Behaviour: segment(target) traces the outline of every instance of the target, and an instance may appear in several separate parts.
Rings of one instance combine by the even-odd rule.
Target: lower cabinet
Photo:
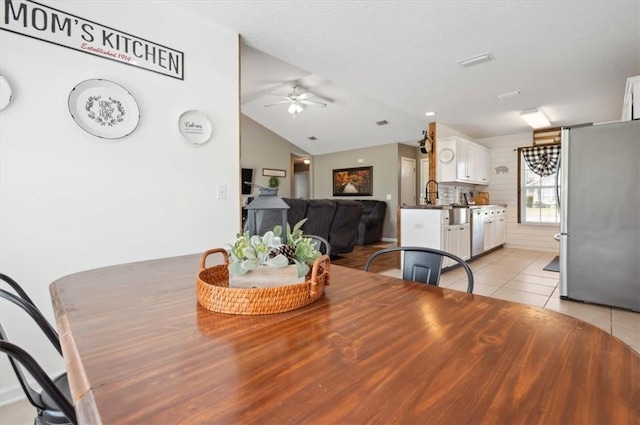
[[[471,259],[471,230],[470,223],[465,224],[444,226],[443,250],[458,256],[465,260]],[[456,264],[455,261],[445,256],[443,264],[443,267],[448,267]]]
[[[400,229],[401,245],[406,246],[423,246],[442,250],[458,256],[465,260],[471,259],[471,223],[449,225],[449,211],[445,209],[423,209],[401,208]],[[452,266],[456,263],[445,256],[443,260],[443,268]]]
[[[485,216],[484,223],[484,250],[486,251],[501,245],[505,243],[506,236],[505,219],[505,210],[502,206],[498,208],[490,208]]]

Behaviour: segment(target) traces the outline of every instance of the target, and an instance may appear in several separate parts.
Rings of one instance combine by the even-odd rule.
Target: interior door
[[[401,157],[401,186],[400,201],[401,205],[409,205],[413,206],[417,205],[416,196],[416,160],[412,158]]]

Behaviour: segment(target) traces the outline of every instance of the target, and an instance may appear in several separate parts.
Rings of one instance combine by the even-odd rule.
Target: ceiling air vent
[[[382,121],[378,121],[375,123],[379,126],[383,126],[388,124],[388,121],[384,120],[380,120]]]
[[[457,63],[464,68],[467,68],[484,63],[494,60],[494,56],[489,52],[487,52],[480,55],[461,60]]]
[[[502,94],[496,95],[496,98],[499,100],[505,100],[516,97],[517,97],[523,94],[522,93],[520,90],[514,90],[516,91],[507,92]]]
[[[314,141],[318,139],[314,136],[311,136],[307,138],[312,141]]]

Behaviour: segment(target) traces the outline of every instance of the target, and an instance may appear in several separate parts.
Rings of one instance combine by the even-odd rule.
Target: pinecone
[[[295,247],[288,245],[282,245],[279,249],[278,254],[282,254],[283,255],[291,262],[292,262],[295,256]]]

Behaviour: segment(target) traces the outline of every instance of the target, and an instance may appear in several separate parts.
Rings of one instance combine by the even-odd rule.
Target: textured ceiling
[[[538,107],[550,118],[553,126],[620,120],[626,78],[640,74],[640,1],[207,1],[183,1],[174,4],[241,34],[244,45],[242,55],[242,113],[314,155],[394,142],[416,143],[429,121],[436,121],[476,139],[532,131],[519,117],[520,110]],[[287,105],[263,107],[279,99],[267,93],[287,94],[292,91],[286,83],[295,79],[318,96],[315,100],[328,103],[328,108],[308,107],[294,119],[286,111]],[[462,68],[457,61],[490,51],[496,60],[471,68]],[[498,101],[496,95],[520,89],[522,96]],[[386,119],[390,124],[379,128],[374,122]],[[435,118],[424,117],[425,111],[437,111]]]

